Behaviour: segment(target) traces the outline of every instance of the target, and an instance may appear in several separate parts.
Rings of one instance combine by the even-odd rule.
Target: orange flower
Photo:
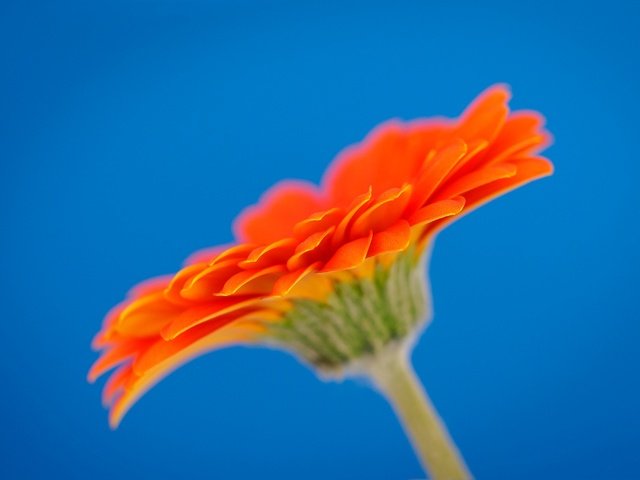
[[[510,112],[507,103],[511,94],[505,86],[494,86],[482,94],[457,120],[443,119],[387,122],[374,130],[363,142],[345,149],[332,164],[319,187],[302,181],[289,181],[278,184],[263,196],[260,202],[244,211],[234,226],[238,244],[195,254],[177,274],[145,282],[130,291],[127,300],[110,311],[93,346],[103,351],[89,373],[90,382],[115,367],[104,389],[103,402],[111,407],[110,424],[115,427],[129,408],[145,391],[178,366],[205,352],[232,344],[285,344],[291,339],[291,349],[310,362],[330,367],[353,360],[348,349],[342,351],[319,333],[316,344],[278,335],[302,302],[325,302],[341,286],[389,271],[403,254],[417,260],[439,230],[462,215],[493,198],[530,181],[551,174],[552,164],[536,154],[549,143],[550,137],[542,128],[543,118],[533,111]],[[379,343],[391,342],[401,329],[392,326],[390,333],[382,336]],[[378,328],[373,324],[353,327],[357,330]],[[361,352],[372,351],[365,338]],[[374,313],[383,307],[371,307]]]

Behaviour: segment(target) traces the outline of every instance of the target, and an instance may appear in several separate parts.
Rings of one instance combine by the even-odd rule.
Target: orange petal
[[[344,216],[344,210],[340,208],[334,208],[321,212],[316,213],[296,224],[293,230],[297,238],[305,238],[313,234],[326,229],[337,224]]]
[[[349,147],[343,150],[334,161],[325,175],[323,185],[329,196],[333,206],[346,207],[351,203],[354,197],[372,186],[374,194],[378,195],[387,189],[397,185],[378,185],[377,179],[382,177],[384,183],[384,172],[388,173],[387,177],[395,175],[386,161],[390,152],[397,151],[396,147],[399,141],[405,136],[403,132],[404,127],[400,122],[393,120],[376,127],[360,144]],[[398,162],[395,166],[399,167],[402,163]]]
[[[411,229],[409,223],[405,220],[400,220],[394,225],[384,230],[373,235],[370,247],[367,256],[371,257],[382,254],[400,251],[404,251],[409,245],[411,238]]]
[[[263,268],[278,263],[283,263],[290,257],[298,243],[294,238],[286,238],[272,243],[265,246],[257,248],[251,251],[245,260],[239,262],[239,267],[246,269],[252,269]]]
[[[227,248],[219,253],[210,263],[210,265],[220,263],[225,260],[235,259],[239,261],[246,258],[246,256],[256,248],[256,245],[251,243],[243,243]]]
[[[111,348],[103,352],[99,359],[93,364],[88,374],[88,381],[92,383],[102,374],[128,359],[137,352],[145,348],[150,344],[149,339],[141,340],[134,339],[130,341],[117,344]]]
[[[511,160],[517,169],[516,174],[512,177],[496,181],[476,189],[466,194],[467,204],[465,209],[465,213],[469,210],[474,209],[490,200],[516,188],[535,179],[550,175],[553,171],[553,165],[547,159],[540,157],[530,157],[528,158]]]
[[[285,295],[307,275],[317,270],[320,266],[322,262],[316,262],[288,273],[279,277],[275,283],[273,289],[273,295]]]
[[[115,397],[122,393],[124,386],[127,382],[132,374],[132,362],[122,365],[112,373],[105,384],[102,394],[102,402],[105,407],[111,405]]]
[[[123,334],[138,337],[152,335],[157,333],[184,309],[166,300],[162,292],[148,295],[136,300],[126,308],[122,312],[115,327],[117,331]]]
[[[117,305],[110,310],[105,317],[102,328],[94,338],[91,345],[95,351],[104,347],[108,344],[109,337],[121,314],[134,300],[127,300]]]
[[[359,265],[365,260],[372,241],[373,234],[371,231],[368,236],[351,241],[339,247],[330,259],[324,266],[322,270],[323,272],[327,272],[350,269]]]
[[[506,160],[514,156],[521,156],[523,153],[531,151],[541,147],[548,140],[544,135],[538,134],[524,139],[507,147],[489,159],[485,164],[487,166],[497,164]]]
[[[471,164],[482,162],[485,157],[490,146],[489,142],[483,139],[480,139],[469,142],[467,153],[456,164],[441,183],[441,187],[458,178],[462,174],[459,172],[468,172],[467,166]]]
[[[517,169],[516,175],[508,178],[495,181],[471,191],[465,194],[466,201],[465,208],[463,213],[466,214],[489,201],[531,181],[535,179],[550,175],[553,171],[553,166],[548,160],[541,157],[532,157],[528,158],[512,160]],[[444,219],[431,225],[428,234],[433,235],[452,222],[456,217],[449,219]]]
[[[237,239],[258,244],[267,244],[291,236],[295,224],[315,212],[322,210],[323,205],[317,187],[307,182],[295,181],[286,181],[278,184],[270,189],[260,200],[259,204],[245,209],[235,222],[234,229]]]
[[[422,207],[429,199],[432,194],[449,173],[464,156],[467,152],[467,144],[460,139],[456,139],[447,147],[437,152],[432,159],[427,159],[424,170],[418,179],[415,186],[413,198],[411,200],[409,209],[414,211]]]
[[[545,118],[536,111],[515,111],[506,121],[500,133],[491,147],[488,153],[489,157],[494,158],[512,146],[524,142],[533,137],[543,136],[543,142],[536,148],[541,148],[547,145],[551,139],[549,133],[545,131],[543,127],[545,122]]]
[[[151,369],[155,368],[161,363],[202,339],[208,337],[209,339],[234,337],[238,342],[244,338],[239,332],[256,331],[252,328],[246,329],[244,326],[231,324],[247,315],[253,314],[257,309],[248,309],[241,312],[237,312],[217,318],[215,321],[199,325],[193,328],[181,335],[169,341],[160,339],[138,357],[133,364],[133,369],[136,374],[140,376],[144,375]]]
[[[516,155],[520,157],[528,156],[550,143],[551,137],[542,127],[545,119],[538,112],[524,111],[519,111],[511,114],[506,120],[502,128],[492,144],[485,151],[471,159],[463,159],[453,171],[451,177],[459,178],[470,173],[476,169],[500,163]]]
[[[435,200],[440,200],[455,197],[486,184],[501,179],[513,177],[516,173],[517,169],[515,165],[507,163],[499,165],[491,166],[478,170],[472,172],[447,185],[435,196]]]
[[[213,333],[221,329],[238,318],[236,315],[225,315],[193,327],[182,334],[169,340],[160,338],[149,348],[145,351],[134,361],[133,368],[135,373],[139,376],[144,375],[147,371],[151,369],[196,341],[204,335]]]
[[[277,277],[272,274],[285,273],[287,268],[283,265],[274,265],[272,266],[260,269],[243,271],[236,274],[230,278],[225,284],[222,290],[222,295],[232,295],[237,293],[243,288],[259,279],[263,279],[265,277],[271,276],[271,280],[261,291],[265,293],[270,292]],[[246,291],[241,292],[246,294]]]
[[[187,283],[194,279],[198,275],[208,268],[208,263],[197,263],[185,267],[176,274],[171,281],[164,292],[164,295],[168,300],[177,304],[184,304],[189,302],[186,299],[182,297],[181,292]]]
[[[226,282],[230,277],[241,270],[236,259],[228,259],[213,264],[191,279],[180,292],[181,296],[187,299],[194,300],[210,300],[215,294],[219,293]]]
[[[468,141],[474,139],[482,139],[492,143],[502,128],[509,112],[507,105],[511,95],[509,89],[504,85],[495,85],[484,92],[466,109],[462,116],[460,124],[455,134]]]
[[[257,304],[259,300],[252,296],[230,296],[228,297],[218,297],[209,304],[193,307],[185,311],[164,328],[160,335],[166,340],[171,340],[202,324],[207,323],[220,318],[224,316],[228,316],[243,309],[249,308]],[[231,320],[236,317],[230,317]]]
[[[318,232],[313,234],[305,240],[296,248],[296,252],[287,262],[287,268],[291,271],[297,270],[310,264],[320,259],[328,250],[331,240],[331,236],[335,230],[333,226],[322,232]]]
[[[367,235],[369,231],[377,232],[381,231],[397,222],[405,210],[411,198],[412,187],[409,183],[400,188],[391,189],[381,195],[377,201],[354,220],[350,233],[350,238],[359,238]]]
[[[347,213],[339,223],[335,230],[332,241],[332,246],[335,247],[343,243],[347,231],[353,222],[354,218],[367,208],[371,200],[373,195],[371,186],[369,186],[367,192],[356,197],[349,208]]]
[[[423,225],[447,217],[453,216],[461,212],[465,204],[465,198],[461,197],[451,199],[443,200],[433,203],[422,208],[415,213],[410,217],[409,222],[412,226]]]
[[[392,120],[377,127],[359,144],[349,147],[341,152],[330,167],[322,182],[323,187],[334,206],[346,207],[354,197],[371,186],[374,196],[379,195],[390,188],[398,187],[415,177],[429,151],[437,141],[454,128],[454,123],[446,119],[436,118],[409,122]]]

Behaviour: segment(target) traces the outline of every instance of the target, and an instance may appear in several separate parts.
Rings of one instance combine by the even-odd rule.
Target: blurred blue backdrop
[[[0,478],[174,478],[405,479],[421,477],[420,468],[389,407],[374,392],[356,383],[324,384],[291,358],[276,352],[235,348],[202,357],[173,374],[144,397],[115,432],[110,431],[99,400],[101,385],[87,385],[84,375],[96,356],[88,346],[105,313],[136,281],[176,270],[187,255],[198,248],[231,241],[231,219],[273,183],[286,176],[318,181],[331,158],[343,147],[362,138],[376,124],[391,117],[412,118],[436,114],[457,115],[474,96],[495,81],[512,84],[515,108],[534,108],[544,112],[557,143],[546,153],[556,163],[557,173],[493,203],[458,222],[438,238],[431,269],[437,315],[415,352],[416,367],[473,471],[480,479],[640,479],[639,259],[638,52],[640,22],[635,2],[472,2],[443,5],[435,2],[243,2],[223,1],[34,2],[5,0],[0,7],[0,93],[1,317]]]

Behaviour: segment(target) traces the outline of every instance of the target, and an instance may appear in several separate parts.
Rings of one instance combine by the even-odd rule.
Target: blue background
[[[633,2],[473,2],[443,5],[432,2],[161,2],[152,0],[123,2],[3,2],[0,8],[0,191],[1,219],[0,478],[266,478],[405,479],[421,477],[420,468],[390,409],[376,393],[356,383],[324,384],[288,356],[276,352],[236,348],[205,356],[180,369],[145,396],[115,432],[110,431],[99,400],[101,385],[87,385],[85,373],[96,356],[88,346],[105,313],[136,281],[176,270],[187,255],[198,248],[231,241],[231,219],[273,182],[288,176],[318,181],[331,158],[343,147],[362,138],[376,124],[391,117],[412,118],[436,114],[457,115],[474,96],[495,81],[513,86],[513,107],[544,111],[557,143],[546,153],[556,163],[557,173],[493,203],[458,222],[438,237],[431,269],[437,316],[415,351],[415,365],[470,466],[480,479],[640,479],[639,293],[638,84],[639,13]]]

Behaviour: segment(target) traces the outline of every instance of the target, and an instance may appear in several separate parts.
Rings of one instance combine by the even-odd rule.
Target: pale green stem
[[[406,348],[392,348],[370,361],[365,371],[392,406],[403,426],[423,467],[433,480],[466,480],[472,477],[457,449],[412,367]]]

